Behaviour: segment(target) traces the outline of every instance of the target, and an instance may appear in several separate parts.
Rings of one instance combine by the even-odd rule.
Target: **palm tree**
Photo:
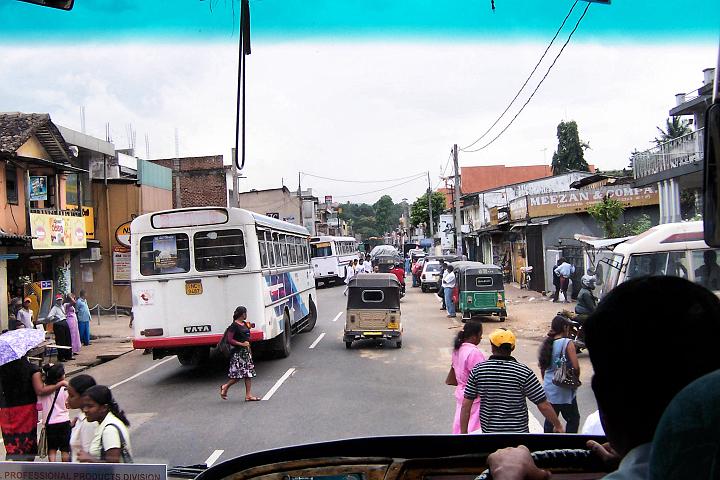
[[[659,138],[657,136],[654,140],[657,145],[664,143],[692,132],[689,122],[687,120],[683,120],[678,117],[672,117],[667,119],[666,120],[666,128],[664,129],[657,127],[658,130],[661,134]]]

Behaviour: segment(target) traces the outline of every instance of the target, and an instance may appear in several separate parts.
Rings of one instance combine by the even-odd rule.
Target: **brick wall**
[[[179,169],[177,169],[175,159],[165,159],[151,160],[152,162],[173,170],[173,208],[209,206],[227,206],[227,189],[225,171],[222,154],[217,156],[187,157],[179,158]],[[179,178],[180,203],[177,202],[177,191],[176,193]]]

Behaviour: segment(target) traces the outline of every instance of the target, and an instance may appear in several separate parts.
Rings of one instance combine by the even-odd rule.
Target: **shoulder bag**
[[[46,418],[39,437],[38,442],[38,458],[46,458],[48,455],[48,449],[47,434],[46,430],[48,425],[55,406],[60,389],[58,388],[55,393],[51,407]]]
[[[446,378],[445,383],[447,385],[453,386],[457,386],[458,384],[453,366],[451,366],[448,374]]]
[[[225,330],[222,337],[217,346],[218,349],[224,357],[229,358],[233,352],[233,346],[228,342],[227,337],[230,326],[228,326]]]
[[[133,463],[132,457],[129,451],[120,427],[112,423],[110,423],[104,427],[113,426],[118,432],[120,438],[121,446],[121,457],[122,463]],[[105,460],[105,451],[104,447],[102,443],[102,433],[100,437],[101,443],[101,460]]]
[[[552,380],[552,384],[562,387],[575,389],[582,385],[577,372],[571,365],[566,355],[566,351],[570,342],[568,338],[563,348],[559,366],[555,371]]]

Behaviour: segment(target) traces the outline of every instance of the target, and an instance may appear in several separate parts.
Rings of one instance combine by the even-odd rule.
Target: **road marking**
[[[323,338],[326,334],[325,333],[321,333],[318,337],[309,347],[309,349],[314,349],[316,346]]]
[[[126,379],[116,383],[108,388],[113,389],[122,385],[160,366],[165,363],[175,359],[177,357],[174,355],[167,358],[155,364],[150,367],[135,374],[131,376]]]
[[[287,379],[294,373],[296,369],[294,367],[290,367],[283,375],[275,384],[262,398],[262,401],[269,400],[272,396]]]
[[[337,316],[331,321],[336,322],[340,317],[345,312],[342,312],[342,311],[337,314]]]
[[[215,450],[208,458],[205,462],[205,464],[208,468],[212,466],[219,458],[224,452],[224,450]]]

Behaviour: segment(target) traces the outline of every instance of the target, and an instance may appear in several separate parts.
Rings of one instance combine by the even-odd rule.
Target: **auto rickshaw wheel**
[[[400,340],[398,341],[397,341],[395,345],[397,349],[400,349],[402,346],[402,341]]]
[[[499,317],[500,321],[501,322],[505,322],[507,317],[503,316],[501,316]]]
[[[346,341],[345,343],[346,349],[351,349],[352,345],[352,341]]]

